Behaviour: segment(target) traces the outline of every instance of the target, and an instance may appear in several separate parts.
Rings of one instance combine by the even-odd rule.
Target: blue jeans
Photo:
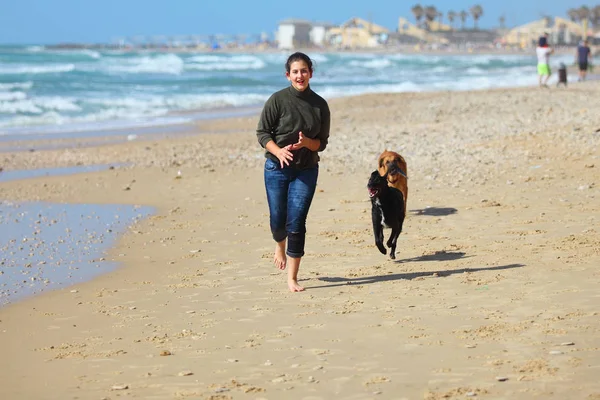
[[[291,257],[298,258],[304,256],[304,250],[306,231],[306,220],[316,187],[318,175],[318,167],[300,170],[288,167],[281,168],[279,162],[266,158],[264,169],[264,175],[265,185],[270,214],[270,226],[273,238],[277,243],[288,238],[286,254]]]

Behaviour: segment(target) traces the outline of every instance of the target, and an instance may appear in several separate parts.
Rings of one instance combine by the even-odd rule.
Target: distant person
[[[588,45],[588,41],[584,39],[585,40],[581,41],[577,49],[577,55],[576,53],[577,62],[579,69],[579,77],[578,81],[584,81],[586,78],[588,68],[590,63],[591,64],[592,55],[590,47]]]
[[[264,179],[270,216],[270,229],[276,244],[274,255],[274,264],[281,271],[288,267],[287,280],[289,291],[298,292],[305,290],[298,282],[298,275],[301,259],[305,254],[306,222],[308,213],[316,188],[319,169],[319,153],[327,147],[330,130],[330,111],[326,101],[311,89],[309,82],[313,74],[313,63],[306,54],[298,52],[289,56],[285,65],[286,75],[291,85],[272,94],[263,107],[256,131],[258,142],[265,150]]]
[[[540,87],[548,88],[547,83],[551,75],[551,70],[549,62],[550,56],[554,51],[548,44],[548,38],[546,33],[544,36],[540,37],[536,51],[538,61],[537,66]]]

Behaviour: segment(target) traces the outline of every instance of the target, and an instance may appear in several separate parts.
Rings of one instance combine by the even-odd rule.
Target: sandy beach
[[[0,182],[0,196],[4,201],[149,206],[156,212],[131,226],[103,258],[121,267],[90,280],[0,307],[0,352],[4,361],[0,374],[0,399],[270,399],[600,399],[600,221],[600,113],[600,82],[589,82],[564,89],[519,88],[480,91],[365,95],[331,100],[332,130],[329,146],[322,155],[318,188],[307,223],[307,251],[299,273],[306,292],[289,293],[283,272],[274,269],[262,173],[263,153],[255,138],[256,116],[198,121],[195,134],[78,145],[65,148],[42,139],[29,143],[3,143],[6,149],[37,149],[0,152],[0,166],[5,171],[99,165],[118,166],[84,173]],[[379,253],[373,242],[366,182],[381,150],[395,150],[407,158],[410,192],[407,217],[394,261]]]

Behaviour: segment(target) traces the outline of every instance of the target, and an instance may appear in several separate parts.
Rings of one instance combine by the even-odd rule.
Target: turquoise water
[[[206,112],[260,107],[270,94],[288,84],[282,69],[288,53],[257,53],[253,54],[136,52],[81,50],[51,50],[38,46],[6,47],[0,47],[0,133],[4,135],[129,128],[187,123]],[[365,93],[446,90],[463,90],[532,85],[536,84],[535,54],[495,55],[424,55],[365,53],[308,53],[315,61],[315,75],[310,85],[327,99]],[[553,57],[554,62],[572,62],[570,58]]]

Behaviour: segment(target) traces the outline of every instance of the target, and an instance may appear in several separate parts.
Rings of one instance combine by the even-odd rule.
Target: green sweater
[[[320,146],[317,153],[305,148],[293,151],[293,160],[289,166],[299,169],[311,168],[317,166],[319,161],[318,152],[322,151],[327,147],[330,130],[330,112],[327,102],[309,87],[303,92],[298,91],[290,86],[273,94],[265,103],[257,128],[258,143],[264,148],[271,139],[281,148],[298,142],[300,131],[306,137],[320,140]],[[278,162],[276,156],[267,151],[264,156]]]

